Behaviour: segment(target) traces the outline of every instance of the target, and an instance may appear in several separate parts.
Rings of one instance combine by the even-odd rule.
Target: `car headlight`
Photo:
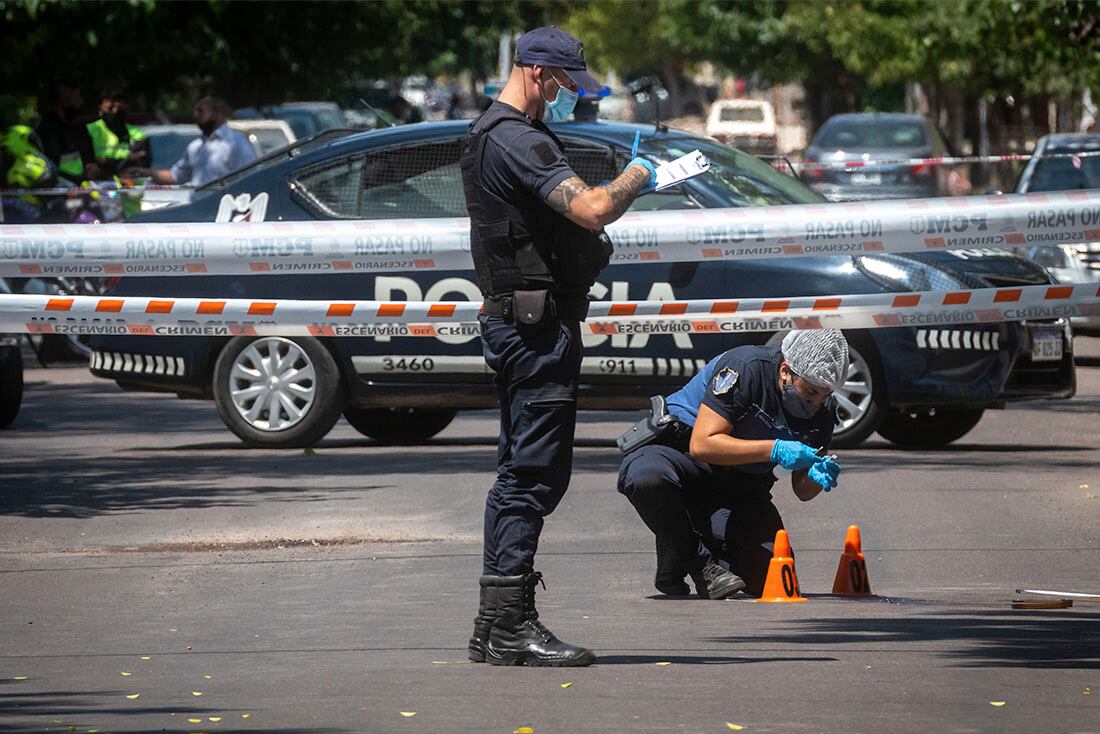
[[[967,288],[965,284],[953,276],[931,265],[907,258],[886,254],[879,255],[864,255],[856,258],[857,267],[867,276],[891,290],[907,292],[920,291],[947,291]]]

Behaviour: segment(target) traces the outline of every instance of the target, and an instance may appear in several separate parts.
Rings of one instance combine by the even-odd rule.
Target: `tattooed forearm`
[[[546,203],[557,212],[591,229],[597,229],[619,218],[628,208],[648,180],[648,172],[639,166],[631,166],[615,180],[603,186],[589,187],[581,178],[573,176],[560,183],[546,198]]]
[[[611,200],[611,209],[608,215],[609,219],[613,221],[618,218],[627,210],[649,178],[649,172],[639,166],[629,166],[624,173],[604,187]]]
[[[579,194],[590,189],[581,178],[574,176],[567,179],[554,188],[545,201],[549,206],[562,215],[566,215],[571,212],[574,198]]]

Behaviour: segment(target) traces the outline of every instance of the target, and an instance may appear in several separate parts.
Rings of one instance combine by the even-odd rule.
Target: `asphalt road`
[[[413,449],[378,446],[342,424],[313,452],[244,450],[221,425],[212,404],[122,392],[79,369],[29,369],[23,414],[0,438],[0,732],[514,732],[525,726],[536,732],[911,731],[1100,731],[1100,604],[1045,611],[1011,611],[1016,587],[1100,592],[1100,339],[1080,339],[1079,395],[1071,401],[1021,404],[989,413],[972,433],[944,452],[902,452],[875,438],[860,450],[840,452],[845,469],[839,489],[803,505],[785,490],[776,494],[798,556],[798,574],[807,604],[652,599],[653,541],[613,484],[619,460],[612,439],[636,417],[629,414],[583,414],[571,491],[547,524],[539,558],[549,589],[538,596],[543,618],[562,638],[595,647],[600,664],[575,670],[497,668],[465,662],[465,647],[476,605],[482,503],[492,472],[496,427],[492,412],[465,414],[429,445]],[[860,524],[876,599],[852,601],[828,596],[848,524]]]

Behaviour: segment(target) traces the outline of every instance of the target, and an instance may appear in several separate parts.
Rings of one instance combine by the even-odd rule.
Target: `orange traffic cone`
[[[774,543],[773,557],[770,562],[765,584],[762,595],[757,601],[764,602],[805,602],[805,598],[801,596],[796,574],[793,556],[787,531],[780,528],[776,535]]]
[[[844,551],[840,559],[833,586],[832,593],[836,595],[872,595],[864,554],[862,553],[860,531],[858,525],[850,525],[847,530]]]

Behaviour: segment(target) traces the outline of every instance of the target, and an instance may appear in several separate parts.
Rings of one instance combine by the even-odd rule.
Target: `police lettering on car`
[[[460,161],[466,202],[471,222],[471,252],[485,309],[480,319],[484,357],[494,372],[501,413],[498,473],[485,506],[484,553],[479,609],[469,647],[470,660],[502,665],[584,666],[596,660],[591,650],[559,641],[540,623],[534,601],[535,586],[542,580],[533,563],[544,518],[556,508],[570,481],[581,348],[579,322],[587,315],[587,293],[612,252],[602,227],[620,217],[639,193],[653,188],[655,177],[654,165],[641,158],[632,159],[622,174],[607,185],[588,187],[566,162],[562,144],[544,123],[568,119],[581,89],[592,95],[603,87],[587,73],[580,40],[553,26],[534,29],[518,39],[513,70],[498,99],[471,126]]]
[[[845,382],[850,353],[845,337],[837,330],[790,331],[780,346],[740,346],[719,355],[681,389],[664,399],[653,399],[653,414],[620,437],[619,447],[627,454],[620,468],[618,490],[628,498],[656,539],[658,566],[654,586],[664,594],[687,595],[690,591],[684,576],[691,575],[700,598],[724,598],[743,590],[760,597],[771,555],[771,542],[783,522],[770,497],[776,471],[792,471],[792,489],[804,501],[836,486],[840,465],[825,452],[832,438],[836,406],[831,390]]]

